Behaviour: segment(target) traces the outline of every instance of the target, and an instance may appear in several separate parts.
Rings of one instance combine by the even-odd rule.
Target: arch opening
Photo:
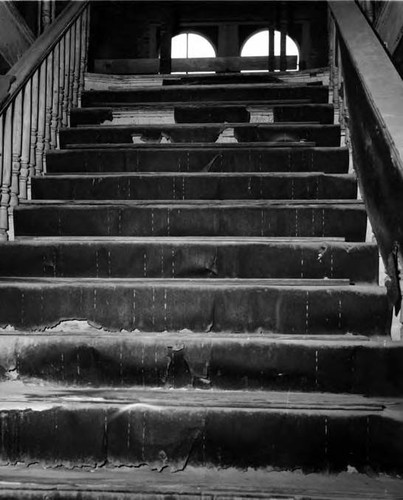
[[[253,57],[262,56],[269,57],[269,30],[265,29],[257,32],[251,35],[244,43],[241,50],[241,57]],[[300,60],[299,50],[297,45],[292,38],[286,35],[286,56],[297,56],[297,64],[296,71],[299,68],[299,58]],[[274,31],[274,56],[280,56],[280,47],[281,33],[278,31]],[[252,70],[250,71],[243,71],[246,72],[255,72],[259,70]],[[294,71],[296,70],[286,70],[289,71]]]
[[[173,37],[171,41],[171,55],[172,59],[181,59],[204,58],[212,58],[216,57],[216,52],[214,47],[210,41],[205,37],[197,33],[191,32],[183,32]],[[184,72],[173,72],[173,74],[204,74],[215,73],[211,71],[188,71]]]

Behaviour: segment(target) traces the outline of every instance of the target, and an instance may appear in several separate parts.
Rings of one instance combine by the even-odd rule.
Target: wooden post
[[[280,31],[281,35],[280,42],[280,71],[287,71],[286,45],[286,41],[288,25],[288,17],[287,6],[285,2],[281,2],[281,8]]]
[[[273,25],[270,25],[269,27],[268,54],[269,52],[268,61],[268,70],[270,71],[274,71],[275,69],[275,50],[274,52],[275,46],[275,33]]]
[[[17,95],[13,104],[12,131],[12,168],[11,191],[10,207],[18,205],[19,185],[19,178],[21,166],[22,129],[22,106],[23,94],[21,90]]]
[[[81,55],[81,17],[75,24],[75,42],[74,40],[75,46],[74,62],[73,83],[73,96],[72,103],[74,107],[78,107],[78,101],[79,85],[80,77]]]
[[[45,117],[46,95],[46,70],[47,62],[46,60],[40,65],[39,89],[38,112],[38,130],[37,137],[36,158],[35,175],[41,175],[43,171],[43,162],[45,143],[44,145],[45,135]]]
[[[51,137],[51,126],[52,114],[53,102],[52,104],[53,96],[53,51],[48,56],[46,62],[46,100],[45,123],[45,139],[44,137],[45,145],[45,152],[52,148]]]
[[[57,146],[57,136],[59,120],[59,91],[60,93],[59,80],[60,74],[59,69],[60,63],[59,58],[60,48],[60,44],[57,44],[53,51],[53,97],[52,101],[51,124],[51,146],[54,150]]]
[[[29,79],[24,89],[23,110],[22,138],[21,161],[21,169],[19,181],[19,197],[22,199],[27,199],[27,184],[29,173],[30,147],[31,143],[31,120],[32,98],[31,90],[32,80]]]
[[[42,0],[42,31],[47,28],[47,27],[51,22],[52,9],[51,2],[50,0]]]
[[[35,174],[36,160],[36,155],[38,127],[38,118],[39,96],[39,69],[34,74],[32,78],[32,89],[31,118],[31,134],[30,149],[29,172],[29,178]]]
[[[7,240],[8,236],[7,232],[8,230],[8,212],[10,201],[10,189],[12,165],[12,118],[13,108],[10,104],[3,115],[3,157],[2,180],[1,189],[0,212],[0,240]]]
[[[70,71],[69,67],[70,63],[70,30],[68,30],[65,36],[64,41],[64,84],[63,107],[63,125],[66,126],[68,125],[68,113],[69,91],[70,88],[69,83],[69,79]]]

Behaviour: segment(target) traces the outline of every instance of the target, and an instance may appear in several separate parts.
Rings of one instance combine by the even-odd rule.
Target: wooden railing
[[[0,200],[0,240],[8,239],[10,209],[29,196],[31,175],[40,175],[45,171],[45,152],[57,147],[59,127],[69,126],[69,115],[71,108],[78,105],[84,85],[84,73],[86,68],[89,31],[89,1],[76,1],[70,3],[58,17],[33,44],[10,70],[7,75],[13,83],[0,97],[0,179],[1,183]]]
[[[360,189],[385,267],[388,278],[386,283],[391,301],[397,311],[401,309],[403,284],[402,276],[403,250],[403,82],[379,40],[357,5],[353,2],[329,1],[330,14],[331,79],[333,83],[335,105],[339,107],[341,122],[350,134],[354,165],[358,178]]]

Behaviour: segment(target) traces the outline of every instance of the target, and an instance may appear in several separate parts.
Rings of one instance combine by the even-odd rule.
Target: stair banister
[[[11,83],[10,87],[2,85],[0,96],[0,178],[1,185],[0,210],[0,240],[8,239],[10,208],[17,205],[20,199],[28,199],[30,190],[30,178],[34,175],[41,175],[44,171],[46,151],[57,147],[59,127],[68,126],[70,109],[79,104],[84,85],[84,74],[87,62],[89,23],[89,1],[71,1],[57,18],[38,38],[9,71],[6,76]]]
[[[401,268],[403,245],[403,82],[379,40],[356,3],[352,1],[329,1],[333,35],[330,41],[332,58],[331,65],[336,97],[338,93],[345,98],[349,116],[348,123],[354,162],[361,192],[389,279],[387,283],[390,298],[398,313],[401,308],[402,291]]]

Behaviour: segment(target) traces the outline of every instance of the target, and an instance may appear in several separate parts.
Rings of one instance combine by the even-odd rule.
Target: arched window
[[[212,58],[216,57],[216,52],[210,41],[205,37],[193,32],[185,32],[173,37],[171,43],[171,55],[172,59],[187,58]],[[210,72],[187,72],[190,73],[212,73]]]
[[[241,57],[254,56],[269,56],[269,30],[262,30],[250,36],[244,44],[241,50]],[[297,70],[299,65],[299,51],[295,42],[287,35],[286,38],[286,56],[297,56]],[[281,35],[279,31],[274,31],[274,56],[280,56],[280,43]]]

